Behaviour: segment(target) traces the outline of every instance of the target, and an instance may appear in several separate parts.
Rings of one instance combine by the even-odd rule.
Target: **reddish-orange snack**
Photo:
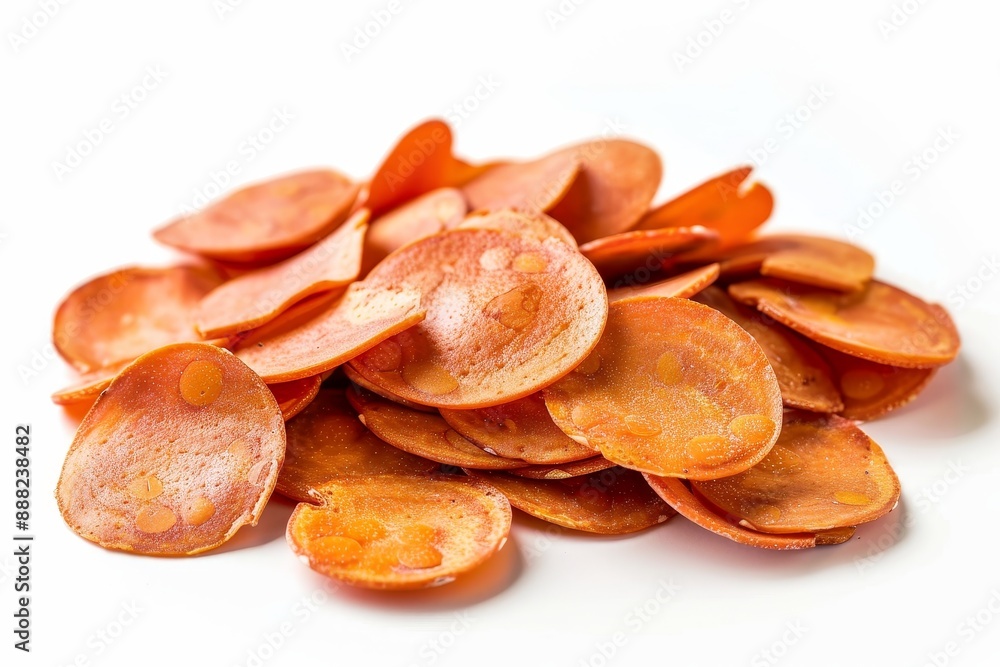
[[[462,189],[471,210],[495,211],[506,209],[513,209],[531,213],[542,213],[548,211],[561,200],[575,180],[581,167],[581,160],[572,152],[560,151],[529,162],[503,164],[493,167],[465,185]]]
[[[496,406],[471,410],[459,410],[441,409],[441,417],[460,434],[488,452],[506,458],[522,460],[530,464],[541,465],[561,464],[594,457],[594,450],[571,439],[552,421],[541,395],[537,393],[509,403]]]
[[[623,285],[608,289],[608,295],[609,303],[632,297],[667,297],[690,298],[710,286],[719,277],[719,264],[709,264],[700,268],[663,280],[645,285]]]
[[[673,227],[654,230],[626,232],[590,241],[580,246],[580,252],[594,264],[603,277],[611,279],[639,270],[654,273],[664,268],[675,256],[714,244],[718,238],[717,232],[698,226],[692,227]]]
[[[573,438],[600,450],[604,457],[623,466],[653,474],[708,480],[744,471],[762,459],[778,437],[782,416],[781,394],[773,370],[757,343],[741,327],[713,309],[685,299],[640,297],[611,303],[607,326],[598,347],[568,376],[544,390],[545,402],[556,424]]]
[[[542,242],[549,238],[554,238],[562,241],[572,248],[577,248],[576,240],[566,227],[544,213],[526,213],[522,211],[503,210],[489,213],[478,212],[470,214],[457,228],[489,229],[522,236]]]
[[[277,481],[276,490],[284,496],[303,502],[316,502],[320,500],[319,491],[328,482],[350,476],[389,475],[424,475],[438,470],[440,464],[407,453],[379,439],[364,426],[340,389],[322,389],[312,403],[298,415],[286,423],[287,445],[285,460]]]
[[[413,402],[393,394],[369,381],[357,372],[349,364],[345,364],[339,367],[350,382],[356,385],[361,389],[365,390],[381,397],[391,402],[394,402],[415,410],[437,414],[438,410],[436,408]]]
[[[468,471],[472,477],[482,479],[505,495],[512,506],[545,521],[568,528],[600,534],[625,534],[637,532],[665,522],[677,513],[649,487],[640,473],[615,466],[601,472],[559,480],[540,480],[514,476],[501,472]]]
[[[830,367],[817,351],[797,334],[764,315],[733,301],[721,288],[709,287],[693,299],[713,308],[731,319],[753,336],[763,351],[775,372],[784,404],[790,407],[825,413],[839,412],[845,406],[834,383]]]
[[[93,279],[72,291],[60,304],[54,317],[53,340],[57,351],[81,373],[87,373],[120,362],[127,362],[151,350],[171,343],[197,341],[201,338],[194,326],[193,314],[202,298],[222,283],[222,278],[212,269],[199,266],[184,265],[166,268],[150,268],[128,267]]]
[[[600,139],[565,148],[557,154],[570,155],[581,161],[582,166],[573,184],[549,214],[568,227],[580,244],[630,230],[647,210],[659,186],[663,172],[662,163],[657,153],[645,145],[622,139]]]
[[[616,466],[613,462],[609,461],[602,456],[595,456],[587,459],[556,465],[536,465],[513,469],[507,472],[513,475],[533,479],[556,480],[592,474]]]
[[[484,482],[459,476],[413,477],[389,476],[350,477],[331,482],[318,489],[324,503],[320,506],[299,504],[290,519],[285,537],[293,552],[306,560],[314,571],[356,586],[378,589],[415,589],[446,584],[485,561],[505,544],[511,522],[511,506],[501,493]]]
[[[203,298],[196,312],[196,327],[206,337],[226,336],[255,328],[273,319],[292,305],[313,294],[346,286],[356,279],[360,273],[362,249],[369,215],[367,210],[362,209],[331,234],[310,248],[280,263],[247,273],[222,284]]]
[[[221,261],[262,263],[286,258],[308,247],[334,230],[348,215],[357,197],[359,186],[346,177],[332,170],[313,170],[294,173],[248,186],[230,194],[199,212],[176,220],[154,232],[154,237],[163,244]]]
[[[278,327],[267,335],[247,337],[238,343],[233,352],[267,382],[273,383],[289,381],[320,374],[337,366],[424,319],[419,293],[413,290],[375,287],[358,282],[351,285],[341,298],[303,322],[295,321],[296,326]]]
[[[929,383],[937,368],[903,368],[876,363],[838,352],[828,347],[818,346],[818,351],[830,365],[835,382],[843,399],[843,408],[837,412],[847,419],[867,421],[876,419],[912,401]]]
[[[752,167],[745,166],[723,174],[708,181],[646,213],[633,229],[640,230],[668,227],[700,225],[719,232],[722,246],[730,246],[742,241],[755,229],[768,219],[773,209],[774,199],[769,189],[757,181],[745,187],[745,182],[752,172]]]
[[[607,303],[604,285],[593,266],[572,248],[553,238],[541,243],[525,237],[481,229],[456,229],[418,241],[390,255],[371,272],[365,282],[376,288],[411,290],[421,293],[421,307],[428,311],[425,321],[350,361],[352,366],[369,381],[403,398],[427,405],[465,409],[496,405],[527,396],[569,372],[596,345],[604,325]]]
[[[211,549],[227,541],[243,525],[256,523],[272,491],[284,457],[285,433],[280,409],[266,385],[231,353],[208,344],[182,343],[160,348],[144,355],[123,370],[101,396],[81,423],[64,463],[56,494],[59,508],[67,524],[81,536],[106,548],[156,555],[194,554]]]
[[[736,300],[755,307],[763,313],[817,342],[845,353],[879,363],[903,367],[920,368],[937,366],[953,360],[957,355],[960,344],[957,332],[949,320],[942,320],[942,311],[899,288],[874,280],[862,291],[847,294],[770,279],[763,279],[730,285],[729,293]]]
[[[722,479],[692,482],[692,487],[717,507],[737,518],[744,527],[768,533],[813,533],[854,526],[875,520],[888,512],[895,506],[900,494],[899,482],[880,447],[850,421],[834,415],[819,415],[794,411],[785,414],[783,427],[778,441],[766,457],[754,467],[742,473]]]
[[[459,225],[468,211],[468,206],[460,190],[453,188],[438,188],[422,195],[382,215],[371,224],[365,239],[362,275],[365,275],[379,262],[392,252],[409,243]]]
[[[275,383],[268,386],[279,405],[283,418],[286,422],[304,410],[316,397],[323,381],[321,375],[317,375],[287,382]]]
[[[51,396],[51,400],[57,405],[71,405],[92,402],[107,388],[120,371],[132,362],[126,361],[103,367],[82,375],[74,383],[55,392]]]
[[[478,447],[452,428],[440,415],[417,411],[381,398],[354,387],[346,395],[353,407],[358,411],[361,422],[379,438],[408,453],[439,463],[456,467],[495,470],[500,470],[524,467],[527,462],[494,455]]]

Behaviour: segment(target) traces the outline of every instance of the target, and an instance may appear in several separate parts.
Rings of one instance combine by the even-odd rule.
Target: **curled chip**
[[[280,263],[241,275],[219,286],[203,298],[197,311],[197,327],[204,336],[225,336],[255,328],[273,319],[293,304],[313,294],[346,286],[358,277],[361,263],[362,245],[367,227],[368,212],[363,208],[326,238],[310,248]]]
[[[477,212],[470,214],[457,228],[487,229],[509,233],[540,241],[552,238],[560,240],[573,248],[577,248],[576,240],[566,227],[544,213],[528,213],[521,211],[504,210],[489,213]]]
[[[513,209],[536,213],[548,211],[564,196],[576,178],[581,166],[581,160],[571,152],[561,151],[529,162],[501,164],[493,167],[464,186],[462,190],[472,210],[494,211],[504,209]]]
[[[487,484],[470,478],[453,476],[415,477],[390,475],[346,478],[325,484],[319,491],[323,505],[298,504],[289,521],[286,537],[292,550],[319,573],[357,586],[379,589],[413,589],[445,584],[482,563],[504,545],[511,525],[511,506],[501,493]]]
[[[843,402],[833,380],[831,369],[817,351],[798,335],[764,315],[735,302],[721,289],[711,287],[696,296],[695,300],[713,308],[730,318],[753,336],[767,357],[776,375],[783,401],[786,406],[818,412],[838,412],[843,409]]]
[[[555,480],[588,475],[616,466],[602,456],[595,456],[590,458],[562,464],[552,465],[536,465],[513,469],[508,472],[513,475],[534,479]]]
[[[916,368],[937,366],[953,360],[958,353],[960,342],[954,326],[943,312],[898,288],[879,281],[873,281],[862,291],[847,294],[770,279],[764,279],[730,285],[729,294],[738,301],[755,306],[760,311],[815,341],[842,352],[882,364]]]
[[[569,372],[598,342],[606,317],[607,301],[604,285],[593,266],[574,249],[553,238],[542,242],[505,233],[479,229],[457,229],[418,241],[391,254],[371,272],[365,282],[375,288],[415,291],[421,293],[421,307],[428,311],[425,321],[350,361],[353,368],[371,382],[408,400],[437,407],[474,408],[501,404],[529,395]]]
[[[912,401],[929,383],[937,368],[903,368],[876,363],[841,353],[823,346],[819,351],[832,368],[833,377],[843,399],[843,408],[837,412],[843,417],[854,420],[873,420]]]
[[[316,398],[323,378],[319,375],[291,381],[267,385],[277,401],[283,417],[286,422],[306,408]]]
[[[568,528],[600,534],[624,534],[636,532],[664,522],[676,514],[649,486],[640,473],[619,467],[614,467],[596,473],[559,480],[539,480],[513,476],[502,472],[468,471],[471,476],[482,479],[505,495],[512,506],[545,521]]]
[[[302,321],[297,315],[284,324],[276,321],[277,326],[264,334],[251,335],[236,345],[235,354],[269,383],[284,382],[320,374],[343,363],[393,335],[414,325],[424,318],[419,293],[413,290],[375,287],[358,282],[352,284],[341,298]]]
[[[197,341],[201,338],[194,326],[193,314],[202,298],[222,283],[222,278],[214,270],[198,266],[177,266],[168,268],[125,268],[93,279],[71,292],[58,307],[54,320],[53,335],[54,345],[61,355],[82,374],[121,362],[127,362],[151,350],[171,343]]]
[[[107,388],[120,371],[132,361],[126,361],[103,367],[80,376],[76,382],[53,393],[51,397],[52,401],[59,405],[71,405],[92,402]]]
[[[563,149],[559,153],[572,156],[581,162],[580,172],[569,189],[548,214],[568,227],[580,244],[630,230],[647,210],[659,186],[663,171],[662,163],[657,153],[645,145],[622,139],[590,141]]]
[[[539,393],[512,402],[491,407],[469,410],[441,409],[441,416],[453,429],[489,453],[512,459],[519,459],[531,464],[560,464],[594,457],[594,450],[571,439],[557,427],[551,418]]]
[[[591,261],[607,280],[633,272],[655,273],[664,269],[676,255],[712,245],[718,238],[718,234],[706,228],[696,227],[674,227],[654,230],[626,232],[590,241],[580,246],[580,252]]]
[[[397,403],[415,410],[437,414],[438,410],[434,407],[428,406],[411,401],[398,396],[370,382],[353,369],[348,363],[339,367],[350,382],[356,385],[361,389],[365,390],[381,397],[391,402]]]
[[[183,343],[163,347],[142,356],[122,371],[96,402],[79,427],[64,464],[56,493],[60,512],[69,526],[81,536],[106,548],[156,555],[194,554],[211,549],[227,541],[244,524],[256,524],[273,488],[284,457],[285,433],[280,409],[266,385],[230,352],[206,344]]]
[[[381,439],[408,453],[443,464],[457,467],[496,470],[524,467],[527,462],[494,455],[478,447],[452,428],[440,415],[418,411],[380,398],[363,390],[352,388],[347,394],[349,402],[358,411],[362,423]]]
[[[745,472],[722,479],[692,482],[692,487],[717,507],[740,520],[745,527],[767,533],[812,533],[853,526],[872,521],[887,513],[895,506],[900,494],[900,483],[879,446],[850,421],[834,415],[818,415],[801,412],[786,413],[779,441],[761,462]]]
[[[379,262],[392,252],[409,243],[459,225],[468,211],[468,206],[460,190],[453,188],[438,188],[416,198],[382,215],[372,223],[365,238],[363,264],[361,273],[365,275]]]
[[[752,167],[741,167],[708,181],[646,213],[636,226],[636,230],[698,225],[717,231],[724,246],[730,246],[740,242],[768,219],[773,209],[774,200],[770,191],[757,181],[748,186],[743,185],[752,172]]]
[[[624,283],[624,285],[608,289],[608,295],[609,303],[632,297],[640,296],[647,297],[667,297],[690,298],[710,286],[719,277],[719,264],[709,264],[704,266],[670,278],[646,285]]]
[[[278,477],[276,490],[284,496],[303,502],[315,502],[319,499],[318,490],[326,483],[349,476],[363,476],[389,474],[412,475],[428,474],[439,469],[439,464],[407,453],[379,439],[362,424],[341,389],[323,389],[309,406],[286,424],[287,442],[285,461]]]
[[[154,232],[155,239],[165,244],[179,249],[222,261],[264,263],[288,257],[316,242],[337,227],[348,215],[358,195],[359,187],[344,176],[331,169],[298,172],[243,188],[212,204],[200,212],[181,218]]]
[[[623,466],[653,474],[708,480],[744,471],[762,459],[778,437],[782,415],[781,395],[773,370],[757,343],[742,328],[717,311],[685,299],[661,297],[640,297],[611,303],[607,326],[599,345],[570,375],[544,390],[546,404],[556,424],[570,436],[600,450],[604,457]]]

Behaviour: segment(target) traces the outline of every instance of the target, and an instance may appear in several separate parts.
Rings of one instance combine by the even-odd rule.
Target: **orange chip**
[[[784,404],[788,406],[818,412],[838,412],[843,409],[843,402],[833,380],[831,369],[818,352],[797,334],[766,316],[733,301],[722,289],[711,287],[699,294],[695,300],[713,308],[731,319],[748,332],[759,344],[775,372]]]
[[[286,424],[287,446],[285,461],[278,477],[276,490],[283,495],[302,502],[315,502],[319,499],[318,491],[324,484],[348,476],[361,476],[390,474],[413,475],[428,474],[440,468],[437,463],[411,455],[379,439],[364,426],[348,402],[342,389],[323,389],[309,406]]]
[[[362,274],[366,275],[374,266],[392,252],[409,243],[459,225],[468,211],[468,206],[460,190],[453,188],[438,188],[416,198],[382,215],[373,222],[365,239]]]
[[[255,328],[271,320],[295,303],[313,294],[348,285],[358,277],[361,264],[362,245],[367,227],[368,212],[363,208],[333,233],[312,247],[280,263],[247,273],[222,284],[203,298],[197,310],[197,328],[207,337],[225,336]]]
[[[161,243],[210,258],[231,262],[269,262],[291,256],[323,238],[344,221],[356,200],[359,187],[344,176],[332,170],[314,170],[294,173],[245,187],[212,204],[200,212],[176,220],[154,232],[154,237]]]
[[[720,234],[722,245],[729,246],[737,244],[768,219],[773,209],[774,199],[767,187],[756,182],[745,187],[744,183],[752,171],[752,167],[744,166],[712,179],[646,213],[634,228],[640,230],[685,226],[700,225],[716,231]]]
[[[471,410],[441,410],[441,417],[460,434],[488,452],[506,458],[519,459],[531,464],[555,464],[571,462],[594,457],[594,450],[571,439],[556,426],[546,408],[541,394],[535,394],[509,403],[496,406]]]
[[[338,300],[304,321],[295,321],[295,326],[277,327],[266,335],[254,335],[241,340],[234,350],[237,356],[269,383],[285,382],[320,374],[341,364],[383,341],[423,320],[424,312],[420,305],[420,294],[413,290],[376,287],[357,281]]]
[[[367,380],[348,364],[338,367],[343,370],[345,376],[354,384],[362,389],[377,395],[389,401],[394,402],[415,410],[437,414],[438,410],[433,407],[424,405],[399,397]]]
[[[457,228],[489,229],[522,236],[539,241],[544,241],[549,238],[555,238],[562,241],[573,248],[577,247],[576,240],[566,227],[544,213],[527,213],[520,211],[506,210],[488,213],[479,212],[469,215]]]
[[[127,362],[151,350],[171,343],[197,341],[201,338],[194,327],[193,313],[201,299],[222,282],[222,278],[209,268],[188,265],[165,268],[125,268],[93,279],[71,292],[60,305],[54,318],[53,341],[60,354],[80,372],[86,373],[120,362]]]
[[[633,272],[644,272],[653,274],[664,269],[671,259],[677,255],[714,244],[718,237],[717,233],[702,227],[675,227],[653,230],[627,232],[594,240],[580,246],[580,252],[594,264],[603,277],[611,279]]]
[[[655,474],[709,480],[743,471],[762,459],[778,437],[782,415],[781,395],[773,370],[757,343],[743,329],[722,314],[702,304],[679,298],[641,297],[611,303],[607,327],[597,349],[568,376],[544,390],[546,404],[556,424],[575,439],[599,449],[605,458],[629,468]]]
[[[811,235],[791,234],[768,235],[732,249],[720,258],[723,272],[730,275],[743,275],[758,270],[762,275],[808,285],[842,291],[855,291],[863,289],[872,278],[874,267],[874,258],[864,250],[854,245],[833,239]]]
[[[560,151],[535,160],[521,163],[511,163],[495,166],[465,185],[462,190],[472,210],[495,211],[505,209],[514,209],[532,213],[547,212],[561,200],[575,180],[581,167],[581,160],[572,152]]]
[[[285,434],[280,408],[265,384],[231,353],[208,344],[182,343],[159,348],[140,357],[119,374],[82,421],[66,458],[57,489],[58,506],[67,524],[81,536],[104,547],[147,554],[168,555],[194,554],[211,549],[227,541],[243,525],[256,523],[272,491],[284,456]]]
[[[788,412],[785,416],[780,438],[768,455],[754,467],[740,474],[722,479],[692,483],[693,488],[715,505],[736,518],[747,528],[770,533],[812,533],[854,526],[875,520],[888,512],[895,506],[900,494],[900,483],[879,446],[850,421],[834,415],[819,415],[801,412]]]
[[[873,281],[862,291],[847,294],[770,279],[733,284],[729,288],[730,295],[738,301],[755,306],[762,312],[813,340],[845,353],[879,363],[904,367],[930,367],[947,363],[957,356],[960,344],[958,334],[950,320],[942,320],[941,312],[918,298],[886,283]]]
[[[837,412],[848,419],[870,421],[912,401],[928,385],[937,368],[903,368],[879,364],[841,353],[827,347],[820,347],[819,352],[827,361],[832,369],[834,378],[843,400],[843,408]]]
[[[327,484],[320,491],[324,504],[318,507],[307,504],[298,504],[289,521],[286,538],[293,552],[306,560],[312,569],[327,576],[361,587],[380,589],[413,589],[446,584],[485,561],[504,545],[511,525],[511,506],[501,493],[483,482],[464,477],[444,476],[430,478],[390,476],[350,477]]]
[[[581,244],[631,229],[647,210],[659,186],[663,170],[661,160],[655,151],[639,143],[621,139],[600,139],[569,147],[553,155],[569,155],[581,161],[581,169],[572,185],[559,202],[549,213],[554,218],[564,224]]]
[[[646,285],[629,285],[617,286],[608,290],[609,303],[633,297],[666,297],[689,298],[710,286],[719,277],[719,264],[709,264],[700,268],[657,282]]]
[[[275,383],[268,386],[279,405],[283,418],[286,422],[304,410],[316,397],[323,381],[321,375],[317,375],[287,382]]]
[[[379,438],[408,453],[443,464],[457,467],[492,470],[500,470],[525,467],[526,461],[501,457],[478,447],[452,428],[440,415],[417,411],[381,398],[356,387],[348,391],[347,397],[353,407],[358,411],[361,421]]]
[[[81,376],[72,384],[53,393],[51,397],[52,401],[59,405],[71,405],[92,402],[108,387],[119,372],[131,363],[131,361],[125,361],[102,367]]]
[[[512,506],[545,521],[568,528],[600,534],[624,534],[636,532],[664,522],[676,514],[649,486],[640,473],[619,467],[614,467],[601,472],[560,480],[539,480],[513,476],[502,472],[468,471],[471,476],[483,479],[506,496]]]
[[[607,303],[604,285],[593,266],[575,250],[552,238],[540,243],[524,237],[482,229],[457,229],[418,241],[389,256],[370,273],[365,282],[390,289],[416,290],[422,294],[421,304],[427,311],[427,320],[351,361],[352,367],[372,383],[408,400],[437,407],[475,408],[501,404],[529,395],[570,371],[596,344],[605,322]]]
[[[536,465],[509,470],[510,474],[531,479],[556,480],[592,474],[615,466],[615,464],[600,456],[595,456],[587,459],[556,465]]]

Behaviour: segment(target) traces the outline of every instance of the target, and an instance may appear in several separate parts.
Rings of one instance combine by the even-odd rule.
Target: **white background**
[[[993,665],[1000,650],[1000,570],[997,566],[998,461],[998,309],[996,184],[1000,5],[984,0],[963,2],[882,0],[810,3],[789,0],[674,2],[590,0],[578,6],[556,0],[487,3],[401,0],[389,24],[348,60],[342,48],[389,0],[344,3],[248,0],[220,16],[221,2],[70,2],[32,33],[42,2],[6,0],[1,14],[0,213],[3,328],[0,545],[11,536],[14,425],[29,422],[33,429],[33,649],[29,657],[13,650],[11,548],[0,546],[0,633],[4,665],[254,665],[253,651],[268,665],[770,665],[876,665]],[[194,559],[157,559],[107,552],[74,536],[58,517],[52,493],[75,423],[46,398],[72,377],[47,344],[53,307],[73,284],[121,264],[170,262],[174,255],[153,243],[148,232],[189,205],[230,160],[240,169],[227,188],[303,166],[331,165],[364,179],[398,135],[424,117],[443,114],[464,101],[477,108],[457,120],[457,150],[468,157],[527,156],[619,126],[662,151],[666,165],[661,199],[754,157],[778,201],[772,226],[843,236],[897,179],[902,191],[855,239],[878,256],[878,273],[952,309],[965,341],[961,355],[915,404],[865,428],[887,451],[904,484],[900,508],[844,545],[796,553],[760,552],[716,537],[680,519],[633,538],[609,539],[564,532],[518,516],[510,542],[497,558],[463,582],[416,595],[333,591],[291,556],[281,534],[292,505],[273,500],[258,529],[245,529],[223,550]],[[106,118],[112,129],[80,164],[60,179],[53,166]],[[244,141],[266,128],[276,108],[295,117],[253,156]],[[166,74],[125,117],[120,98],[142,82],[148,67]],[[689,62],[677,64],[691,40],[702,41]],[[924,171],[911,161],[926,151],[934,160]],[[907,8],[890,31],[895,1]],[[321,600],[307,615],[301,600]],[[728,24],[711,24],[726,9]]]

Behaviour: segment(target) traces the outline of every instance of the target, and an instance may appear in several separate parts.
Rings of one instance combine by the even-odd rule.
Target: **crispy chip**
[[[509,470],[510,474],[531,479],[556,480],[592,474],[616,466],[613,462],[609,461],[602,456],[594,456],[587,459],[556,465],[536,465]]]
[[[510,233],[539,241],[544,241],[549,238],[555,238],[562,241],[573,248],[577,248],[576,240],[566,227],[544,213],[526,213],[522,211],[503,210],[489,213],[478,212],[470,214],[457,228],[488,229]]]
[[[937,368],[903,368],[876,363],[841,353],[831,348],[818,346],[818,351],[826,360],[832,369],[835,382],[843,399],[843,408],[837,412],[848,419],[868,421],[878,418],[912,401],[928,385]]]
[[[511,506],[501,493],[483,482],[466,477],[444,476],[430,478],[390,476],[350,477],[326,484],[320,491],[324,505],[299,504],[290,518],[286,538],[293,552],[302,557],[314,571],[356,586],[379,589],[412,589],[446,584],[485,561],[504,545],[511,525]]]
[[[939,312],[920,299],[886,283],[873,281],[863,291],[847,294],[768,279],[734,284],[729,287],[730,295],[738,301],[755,306],[762,312],[813,340],[845,353],[883,364],[916,368],[937,366],[955,359],[961,342],[951,322],[942,320]]]
[[[67,524],[81,536],[104,547],[146,554],[169,555],[192,554],[211,549],[227,541],[244,524],[255,524],[272,491],[284,456],[285,434],[280,408],[265,384],[232,354],[216,347],[197,343],[181,343],[160,348],[140,357],[119,374],[83,420],[66,457],[57,489],[58,506]]]
[[[245,187],[212,204],[200,212],[176,220],[154,232],[154,237],[162,243],[183,250],[222,261],[259,263],[279,260],[299,252],[327,235],[345,220],[357,198],[359,187],[348,178],[332,170],[314,170],[295,173]]]
[[[673,227],[655,230],[626,232],[590,241],[580,246],[580,252],[592,262],[604,278],[609,280],[632,272],[642,272],[655,273],[664,270],[675,256],[709,246],[716,242],[719,234],[703,227]]]
[[[700,268],[657,282],[644,285],[633,285],[627,284],[608,289],[608,298],[610,303],[633,297],[666,297],[689,298],[710,286],[719,276],[719,264],[709,264]]]
[[[757,343],[739,326],[712,308],[683,299],[663,297],[640,297],[611,303],[607,327],[598,346],[570,375],[544,390],[546,404],[556,424],[573,438],[597,448],[608,459],[626,467],[655,474],[698,479],[711,479],[741,472],[761,460],[778,437],[782,414],[781,396],[774,373]]]
[[[71,405],[92,402],[107,388],[120,371],[132,362],[126,361],[103,367],[82,375],[74,383],[55,392],[51,396],[52,401],[59,405]]]
[[[275,383],[268,386],[279,405],[283,418],[286,422],[301,412],[316,398],[323,380],[321,375],[317,375],[287,382]]]
[[[581,160],[572,152],[560,151],[535,160],[521,163],[511,163],[495,166],[465,185],[462,190],[472,210],[495,211],[505,209],[514,209],[532,213],[547,212],[561,200],[575,180],[581,167]]]
[[[345,364],[339,367],[347,378],[349,380],[360,388],[377,395],[389,401],[394,402],[419,411],[437,414],[438,412],[437,408],[410,401],[394,394],[374,384],[366,379],[356,371],[349,364]]]

